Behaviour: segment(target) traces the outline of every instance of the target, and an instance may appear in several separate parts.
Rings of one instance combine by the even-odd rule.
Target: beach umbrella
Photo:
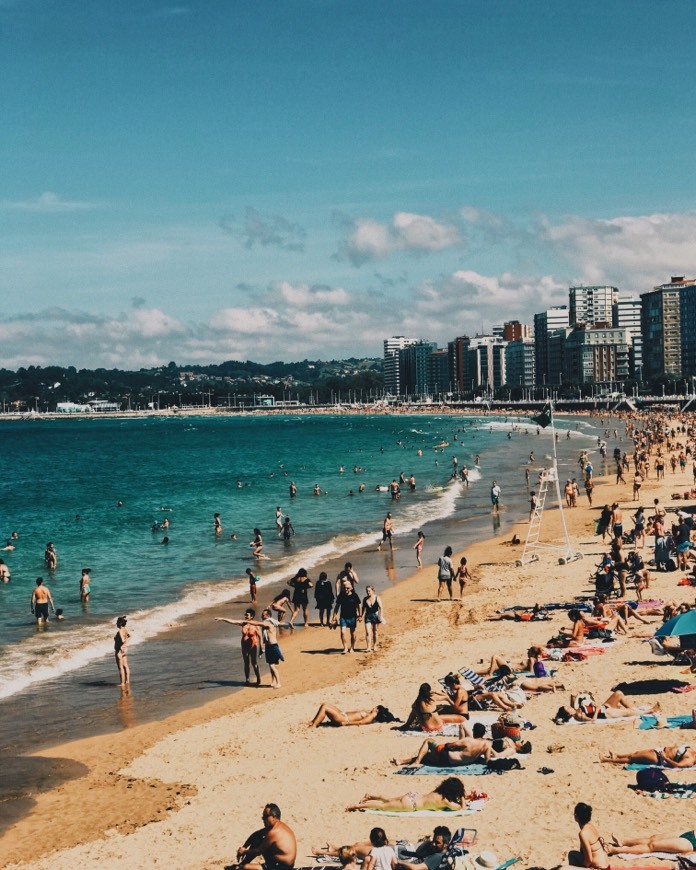
[[[696,609],[692,609],[684,613],[679,614],[669,620],[656,631],[654,637],[678,636],[696,634]]]

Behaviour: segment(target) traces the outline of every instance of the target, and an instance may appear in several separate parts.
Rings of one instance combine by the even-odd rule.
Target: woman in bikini
[[[604,841],[600,835],[598,829],[591,823],[592,807],[584,803],[579,803],[575,806],[574,817],[580,828],[579,839],[582,864],[585,868],[597,868],[597,870],[608,870],[610,864]]]
[[[441,782],[433,791],[423,794],[413,791],[408,792],[400,797],[391,798],[366,794],[359,803],[346,808],[347,812],[375,809],[394,812],[414,812],[419,810],[444,811],[448,810],[455,811],[462,810],[466,805],[465,791],[463,782],[455,777],[449,777]]]
[[[462,556],[454,579],[459,582],[460,598],[463,598],[463,591],[468,580],[471,580],[467,565],[467,558]]]
[[[127,643],[131,635],[126,628],[127,621],[127,617],[122,616],[118,618],[116,623],[117,631],[114,637],[114,645],[116,662],[118,669],[121,681],[119,685],[124,686],[130,682],[130,673],[127,656]]]
[[[250,672],[252,668],[255,674],[257,687],[261,685],[261,681],[258,658],[263,649],[262,635],[259,626],[254,624],[255,616],[255,610],[250,608],[245,611],[244,620],[232,620],[225,618],[215,618],[215,621],[221,621],[229,624],[241,626],[241,648],[244,665],[246,685],[250,685]]]
[[[573,719],[579,722],[594,722],[608,719],[633,718],[640,716],[643,712],[650,714],[660,712],[661,708],[659,702],[655,703],[648,711],[642,711],[630,706],[626,701],[624,693],[619,690],[613,692],[601,707],[586,700],[578,702],[575,696],[571,695],[570,704],[559,708],[553,721],[557,724],[564,724]]]
[[[630,753],[616,754],[612,752],[598,757],[601,762],[616,764],[630,764],[634,763],[658,766],[665,768],[688,768],[696,766],[696,750],[686,745],[677,746],[672,745],[661,748],[640,750]]]
[[[429,683],[425,683],[420,686],[416,700],[412,704],[411,711],[403,730],[418,730],[426,732],[433,732],[442,730],[443,725],[447,723],[462,723],[466,717],[462,714],[439,714],[437,707],[438,703],[450,703],[450,697],[444,693],[433,691]]]
[[[381,704],[369,710],[350,711],[345,712],[334,705],[322,703],[317,713],[308,727],[318,727],[328,719],[328,724],[332,726],[358,726],[371,724],[375,722],[389,722],[398,721],[388,709]]]
[[[654,852],[665,852],[675,854],[688,854],[696,851],[696,831],[692,830],[678,835],[661,833],[652,835],[646,834],[633,838],[618,839],[612,835],[612,843],[606,845],[607,855],[625,854],[639,855]]]
[[[378,646],[378,626],[383,622],[384,618],[383,610],[381,600],[378,596],[373,585],[369,585],[365,588],[367,593],[363,600],[363,611],[366,642],[366,652],[372,652],[377,650]]]
[[[464,687],[460,673],[450,672],[443,680],[448,697],[448,703],[444,705],[438,705],[437,710],[438,713],[452,714],[458,714],[464,717],[468,717],[469,711],[468,705],[469,699],[469,692]]]

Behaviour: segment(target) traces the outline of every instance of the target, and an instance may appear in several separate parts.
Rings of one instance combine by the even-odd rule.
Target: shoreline
[[[534,595],[545,601],[559,595],[556,575],[561,571],[575,582],[562,595],[578,594],[578,579],[585,577],[592,565],[588,559],[559,569],[545,561],[516,570],[512,565],[523,549],[508,547],[494,537],[466,547],[466,554],[475,569],[474,581],[461,603],[433,602],[436,585],[434,565],[429,564],[382,593],[389,621],[382,650],[375,656],[333,656],[312,668],[313,655],[326,655],[326,631],[311,628],[282,641],[288,663],[283,668],[284,689],[274,698],[254,690],[236,693],[171,717],[160,723],[152,722],[119,733],[77,741],[43,750],[39,755],[51,758],[59,756],[86,764],[90,772],[84,777],[61,784],[56,790],[39,795],[34,810],[7,834],[0,852],[5,862],[36,857],[36,843],[45,841],[45,820],[60,806],[62,817],[82,814],[82,825],[66,825],[51,838],[50,848],[64,848],[111,831],[105,842],[110,856],[129,834],[139,841],[149,822],[167,818],[163,825],[177,828],[177,815],[190,837],[188,849],[175,866],[198,867],[222,866],[231,859],[234,850],[254,824],[261,804],[269,799],[279,802],[299,834],[302,850],[309,850],[308,830],[311,825],[313,844],[325,840],[348,842],[364,835],[368,824],[363,818],[337,816],[335,788],[326,796],[329,808],[316,808],[321,821],[295,818],[300,811],[283,779],[256,772],[260,763],[262,772],[273,768],[260,720],[277,723],[274,736],[283,746],[298,743],[304,756],[314,740],[319,742],[328,768],[346,771],[332,756],[347,741],[356,750],[350,758],[342,805],[358,797],[361,785],[347,786],[353,780],[367,779],[370,789],[376,774],[386,793],[397,793],[403,783],[385,778],[384,743],[396,741],[400,755],[410,750],[414,741],[366,729],[319,729],[314,735],[302,730],[321,698],[336,701],[345,697],[345,706],[385,702],[402,718],[421,678],[433,681],[435,674],[469,664],[496,651],[519,657],[530,636],[530,626],[514,623],[496,624],[482,621],[481,615],[500,602],[501,591],[518,598],[507,603],[532,604],[526,585],[534,581]],[[258,792],[259,807],[249,793],[239,812],[227,814],[224,836],[217,831],[218,847],[226,857],[198,858],[194,844],[197,836],[183,819],[210,796],[210,784],[202,785],[200,768],[187,784],[189,752],[194,754],[206,751],[218,767],[230,763],[243,778],[246,758],[251,762],[255,777],[249,791]],[[591,533],[598,507],[590,512],[583,495],[578,510],[565,512],[573,535],[587,555],[595,556],[598,544]],[[452,648],[444,636],[450,633],[464,636],[473,656],[457,653],[457,661],[447,660],[447,650]],[[505,793],[499,777],[487,777],[483,783],[466,777],[467,788],[485,786],[492,799]],[[603,478],[595,491],[595,503],[613,498],[617,489]],[[545,530],[552,537],[560,529],[558,510],[545,511]],[[595,661],[584,665],[563,666],[564,674],[584,668],[594,672],[593,679],[602,681],[601,664]],[[536,707],[558,699],[553,696],[530,701],[528,716],[541,725]],[[95,860],[100,850],[99,844],[78,849],[81,862]],[[76,854],[61,860],[31,861],[27,866],[69,866]],[[555,765],[560,756],[544,756],[540,746],[527,766],[531,769],[551,758]],[[322,788],[314,779],[327,780],[329,771],[315,771],[310,787],[323,795]],[[390,829],[401,836],[406,820],[388,820]],[[524,540],[526,519],[509,518]],[[418,659],[404,658],[404,646],[416,645]],[[533,626],[545,637],[552,633],[551,622]],[[244,725],[252,708],[252,735],[245,736]],[[128,799],[128,810],[122,810],[116,797],[122,792]],[[179,740],[187,741],[189,751],[180,758]],[[174,772],[185,786],[169,784],[169,776]],[[503,848],[490,841],[481,848],[493,846],[504,861]],[[649,480],[642,498],[652,494],[655,480]],[[226,749],[215,754],[223,730]],[[203,750],[202,734],[212,741],[208,750]],[[305,676],[311,666],[311,689],[305,685]],[[481,818],[481,830],[490,830],[487,819]],[[573,729],[572,737],[581,736],[585,729]],[[675,575],[660,575],[661,585]],[[332,694],[321,691],[329,686],[335,687]],[[134,773],[121,773],[130,764]],[[166,760],[172,748],[177,757]],[[367,689],[383,694],[371,697]],[[672,703],[686,700],[670,696]],[[508,835],[496,839],[504,845]],[[286,720],[289,724],[289,735],[284,733]],[[428,550],[428,560],[438,554]]]

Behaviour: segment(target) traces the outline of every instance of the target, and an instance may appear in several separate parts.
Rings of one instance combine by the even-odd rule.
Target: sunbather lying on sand
[[[612,835],[612,842],[605,845],[606,851],[609,855],[622,854],[644,854],[654,852],[665,852],[675,854],[686,854],[696,851],[696,833],[693,829],[684,833],[677,835],[670,833],[646,834],[633,838],[625,838],[621,840]]]
[[[359,803],[346,807],[347,812],[374,809],[396,812],[414,812],[418,810],[430,810],[434,811],[451,810],[455,811],[463,809],[466,805],[465,791],[463,782],[454,776],[445,779],[432,791],[424,794],[414,791],[410,791],[401,796],[393,798],[366,794]]]
[[[629,705],[626,701],[623,692],[616,689],[602,705],[596,705],[591,698],[577,698],[571,694],[570,704],[559,708],[553,721],[557,724],[565,724],[572,719],[579,722],[595,722],[601,720],[636,717],[641,715],[641,711]],[[658,702],[645,713],[657,713],[661,708]]]
[[[510,738],[488,739],[484,737],[486,727],[481,723],[475,723],[471,729],[466,725],[461,725],[459,739],[445,742],[429,739],[424,742],[416,755],[400,761],[392,758],[392,763],[398,766],[414,766],[427,765],[437,767],[458,767],[476,763],[485,765],[492,758],[511,757],[517,753],[531,751],[531,744],[526,743],[518,748]]]
[[[535,668],[539,662],[543,652],[542,647],[532,646],[527,651],[527,659],[513,665],[508,659],[498,655],[492,655],[489,666],[484,668],[480,667],[473,669],[474,672],[482,676],[494,676],[502,666],[508,666],[514,672],[536,672]]]
[[[308,727],[318,727],[327,720],[331,726],[350,726],[367,725],[376,722],[390,722],[399,721],[384,705],[379,705],[369,710],[350,711],[344,712],[334,705],[322,703],[313,720],[309,723]]]
[[[661,748],[637,750],[633,752],[616,754],[612,752],[599,756],[600,761],[615,764],[640,764],[653,765],[666,768],[686,768],[696,766],[696,750],[686,745],[672,745]]]

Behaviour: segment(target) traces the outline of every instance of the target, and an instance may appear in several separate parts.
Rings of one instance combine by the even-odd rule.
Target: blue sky
[[[396,333],[445,343],[512,318],[530,322],[534,312],[566,301],[568,285],[611,282],[627,293],[642,292],[673,274],[696,275],[696,123],[693,62],[696,14],[692,0],[569,3],[454,0],[202,0],[167,4],[150,0],[0,0],[0,293],[0,365],[150,366],[175,360],[181,364],[240,359],[261,361],[381,355],[383,338]]]

